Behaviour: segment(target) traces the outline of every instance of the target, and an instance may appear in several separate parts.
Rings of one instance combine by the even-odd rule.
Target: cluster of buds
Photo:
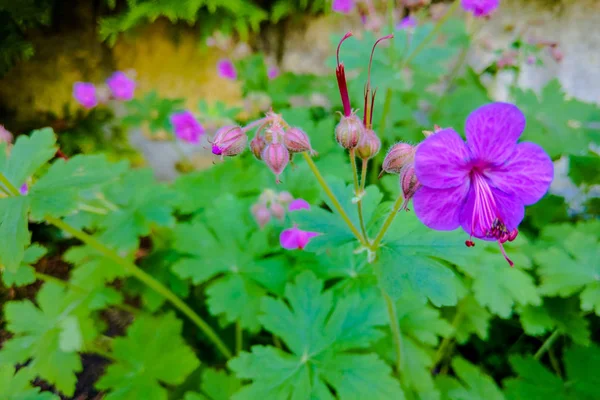
[[[294,200],[292,195],[286,191],[277,193],[270,189],[266,189],[259,197],[257,202],[251,206],[251,212],[257,224],[262,228],[270,222],[272,218],[283,221],[286,213],[286,209],[290,203]]]
[[[259,160],[263,161],[271,171],[275,174],[277,183],[280,183],[280,176],[287,166],[292,160],[294,154],[308,151],[311,155],[315,153],[311,146],[309,137],[302,129],[295,127],[290,127],[279,115],[272,112],[268,112],[266,117],[251,124],[252,126],[260,125],[256,132],[255,136],[250,142],[250,148],[255,157]]]
[[[416,192],[420,186],[415,173],[414,163],[414,159],[416,151],[416,147],[406,143],[397,143],[390,148],[383,162],[382,170],[379,176],[380,178],[385,172],[399,175],[399,182],[404,198],[403,209],[407,210],[408,202]]]

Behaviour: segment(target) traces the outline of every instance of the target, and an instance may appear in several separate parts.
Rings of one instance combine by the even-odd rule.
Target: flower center
[[[511,266],[515,265],[507,256],[502,244],[508,241],[512,241],[518,236],[518,231],[516,228],[511,231],[509,231],[499,214],[497,203],[489,185],[480,171],[476,169],[471,172],[471,181],[474,186],[475,194],[475,198],[472,216],[470,237],[465,243],[469,248],[475,245],[471,238],[475,234],[479,233],[480,237],[485,238],[494,239],[497,241],[504,256]]]

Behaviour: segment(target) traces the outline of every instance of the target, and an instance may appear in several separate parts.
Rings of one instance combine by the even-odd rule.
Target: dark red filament
[[[337,48],[336,57],[337,61],[336,74],[337,79],[344,111],[344,115],[348,118],[351,114],[351,105],[346,80],[344,67],[343,63],[340,63],[339,56],[340,48],[342,43],[348,38],[352,36],[352,32],[347,32],[344,36],[339,43]]]

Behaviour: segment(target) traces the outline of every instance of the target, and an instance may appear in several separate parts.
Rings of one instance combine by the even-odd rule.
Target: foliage
[[[398,211],[399,177],[390,175],[377,180],[384,152],[369,161],[367,184],[358,209],[350,161],[334,142],[339,96],[332,79],[287,73],[267,80],[265,58],[257,54],[238,62],[244,95],[266,93],[283,120],[306,131],[318,155],[313,165],[297,153],[276,186],[273,174],[247,152],[203,170],[184,174],[172,183],[157,182],[149,169],[135,169],[104,155],[79,154],[66,160],[56,157],[56,137],[49,127],[19,137],[13,145],[0,144],[0,257],[3,341],[0,351],[0,389],[10,399],[49,399],[78,397],[78,377],[90,367],[81,360],[94,354],[106,364],[93,387],[107,399],[183,399],[187,400],[266,399],[591,399],[599,397],[597,373],[600,355],[597,343],[600,309],[597,256],[600,252],[600,225],[593,207],[575,208],[566,194],[555,188],[541,202],[529,208],[517,239],[504,245],[516,267],[508,267],[495,242],[478,241],[476,247],[466,248],[464,231],[438,232],[423,226],[410,209]],[[441,26],[424,22],[412,32],[399,31],[391,44],[375,52],[370,84],[379,88],[374,107],[374,127],[385,146],[399,141],[416,142],[436,124],[463,132],[468,112],[491,100],[481,75],[498,73],[496,66],[481,73],[452,63],[475,44],[461,20],[451,18]],[[522,139],[539,143],[555,160],[569,161],[569,177],[580,192],[592,196],[598,185],[597,133],[590,126],[598,114],[597,107],[568,97],[555,79],[538,93],[511,87],[512,100],[526,113],[528,127]],[[242,35],[268,16],[251,2],[216,2],[130,1],[122,7],[110,0],[105,4],[119,13],[102,21],[103,35],[113,41],[118,33],[160,16],[193,22],[207,12],[227,19]],[[154,92],[128,103],[125,127],[148,127],[152,133],[170,133],[169,114],[182,108],[183,99],[164,99]],[[344,44],[342,54],[354,106],[361,106],[374,35],[369,33]],[[261,229],[253,218],[254,206],[266,189],[308,201],[311,210],[282,211]],[[202,101],[198,107],[204,123],[231,124],[239,114],[239,108]],[[318,233],[302,252],[281,249],[279,233],[293,227]],[[320,12],[328,2],[300,2],[273,2],[272,21],[306,10]],[[328,101],[295,104],[299,97],[310,100],[316,93]],[[361,220],[370,243],[361,243]],[[388,229],[376,247],[373,240],[384,229]],[[315,169],[324,175],[321,182],[312,179]],[[56,263],[66,271],[53,274]]]

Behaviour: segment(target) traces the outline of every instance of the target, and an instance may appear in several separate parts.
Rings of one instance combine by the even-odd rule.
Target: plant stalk
[[[378,247],[380,243],[387,231],[391,225],[397,214],[404,201],[403,193],[401,193],[396,200],[393,206],[391,211],[384,222],[380,230],[370,247],[372,251],[375,251]]]
[[[354,191],[356,200],[358,216],[361,230],[362,236],[368,244],[368,237],[366,231],[363,215],[362,204],[362,197],[364,194],[362,187],[363,181],[359,185],[358,176],[358,170],[356,162],[355,149],[350,149],[349,154],[352,168],[354,185]]]
[[[534,359],[538,360],[542,359],[541,358],[545,353],[553,344],[560,335],[561,334],[557,328],[547,339],[546,339],[542,345],[534,355]]]
[[[399,376],[401,377],[402,365],[402,338],[395,304],[392,298],[382,289],[382,291],[386,304],[389,319],[390,329],[392,334],[394,345],[396,360],[395,368]]]

